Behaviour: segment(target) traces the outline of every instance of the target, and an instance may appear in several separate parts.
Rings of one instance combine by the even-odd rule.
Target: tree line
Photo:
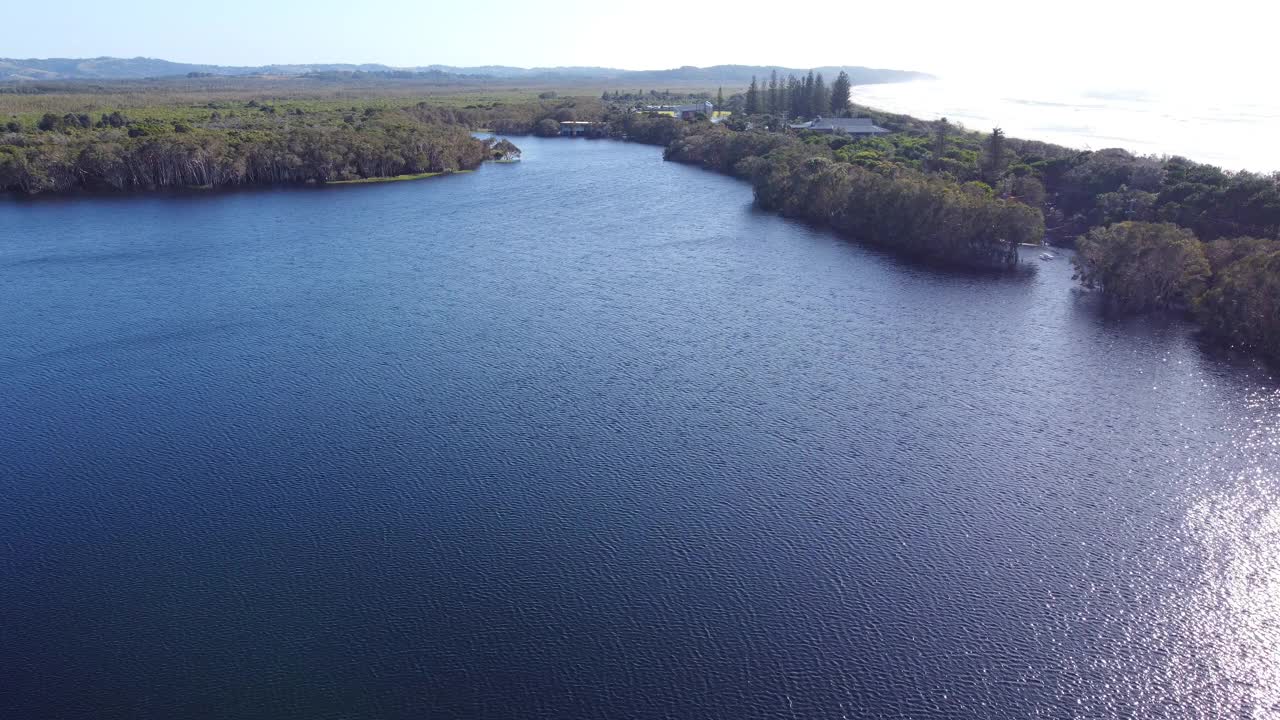
[[[216,109],[201,120],[135,120],[118,111],[102,114],[96,121],[86,114],[44,115],[34,128],[10,127],[0,137],[0,189],[29,194],[78,190],[154,188],[326,182],[473,169],[496,153],[491,143],[473,138],[466,125],[455,123],[424,106],[399,109],[369,108],[347,112],[284,114],[253,101],[226,115]],[[497,154],[512,152],[504,147]]]
[[[998,128],[985,135],[968,132],[943,120],[929,123],[902,116],[877,113],[876,123],[897,131],[889,136],[854,141],[810,137],[808,141],[840,146],[836,155],[866,168],[913,168],[966,183],[980,183],[1000,197],[1013,198],[1043,210],[1051,242],[1076,246],[1076,279],[1101,293],[1108,310],[1125,313],[1168,311],[1187,313],[1218,343],[1250,349],[1280,362],[1280,173],[1231,172],[1181,157],[1142,157],[1120,149],[1081,151],[1041,142],[1009,138]]]
[[[811,118],[823,115],[843,117],[848,115],[850,108],[851,81],[846,72],[841,71],[829,89],[821,73],[810,72],[802,78],[793,74],[781,79],[775,69],[766,84],[759,82],[754,76],[743,98],[742,111],[748,115],[766,114],[786,116],[792,118]]]
[[[634,113],[608,118],[612,135],[666,146],[668,159],[693,163],[750,180],[760,206],[827,226],[849,235],[941,263],[973,267],[1008,267],[1017,262],[1013,242],[1037,243],[1042,235],[1057,243],[1076,245],[1077,280],[1100,291],[1108,309],[1129,313],[1170,310],[1191,314],[1207,335],[1224,344],[1252,349],[1280,362],[1280,175],[1227,171],[1179,157],[1140,157],[1119,149],[1084,151],[1009,137],[998,128],[983,135],[953,124],[857,109],[894,133],[871,138],[769,131],[786,128],[764,115],[741,117],[716,125]]]
[[[1280,175],[1234,172],[1176,157],[1140,157],[1119,149],[1084,151],[1006,136],[1002,131],[975,133],[946,120],[928,121],[848,105],[842,77],[829,89],[815,72],[811,78],[771,78],[715,103],[737,111],[726,123],[680,122],[671,117],[637,111],[644,93],[586,98],[546,94],[535,101],[481,102],[459,107],[422,102],[402,107],[379,104],[316,111],[294,103],[222,102],[177,114],[145,108],[90,113],[63,112],[8,119],[0,133],[0,188],[29,193],[79,189],[308,182],[468,169],[495,155],[514,156],[469,136],[469,128],[488,128],[507,134],[557,134],[562,120],[591,120],[588,136],[622,138],[665,146],[670,160],[693,163],[750,180],[760,206],[938,263],[971,267],[1008,267],[1016,262],[1015,244],[1047,238],[1052,243],[1077,245],[1077,274],[1082,284],[1100,290],[1108,306],[1123,313],[1171,309],[1194,314],[1206,332],[1229,344],[1253,348],[1280,360]],[[827,114],[836,110],[870,117],[892,134],[865,138],[787,130],[785,118]],[[662,98],[671,101],[708,96],[700,94]]]
[[[621,129],[628,138],[666,146],[666,159],[694,164],[751,181],[757,203],[763,208],[834,229],[851,237],[889,248],[936,264],[977,269],[1007,269],[1016,265],[1018,244],[1039,244],[1045,231],[1039,210],[1014,200],[997,197],[986,188],[958,183],[912,171],[880,173],[839,159],[829,147],[803,141],[796,136],[759,130],[737,131],[722,124],[681,122],[671,118],[632,113],[624,118]]]
[[[1202,242],[1191,229],[1167,222],[1125,221],[1092,229],[1077,240],[1076,276],[1085,286],[1101,290],[1108,307],[1122,312],[1135,313],[1169,309],[1189,311],[1208,335],[1229,345],[1255,350],[1274,360],[1280,360],[1280,241],[1274,238],[1234,237]]]

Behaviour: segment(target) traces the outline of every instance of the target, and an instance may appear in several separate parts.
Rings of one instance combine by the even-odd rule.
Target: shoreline
[[[346,180],[329,181],[316,184],[320,186],[353,185],[412,181],[448,175],[475,172],[468,169],[455,170],[391,176],[377,176]]]

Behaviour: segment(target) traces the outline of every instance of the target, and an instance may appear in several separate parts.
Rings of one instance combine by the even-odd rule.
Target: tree
[[[722,110],[724,106],[724,101],[723,88],[719,87],[717,93],[717,97],[715,107],[716,110]]]
[[[984,168],[984,176],[987,182],[994,187],[998,182],[1004,171],[1007,163],[1005,136],[1003,130],[998,127],[993,129],[986,144],[986,154]]]
[[[1032,207],[1041,207],[1046,199],[1046,191],[1042,182],[1031,175],[1014,177],[1011,190],[1013,198]]]
[[[787,86],[788,109],[791,117],[802,117],[805,113],[803,91],[802,83],[798,77],[792,74],[788,77]]]
[[[11,120],[6,123],[6,130],[9,132],[17,133],[22,131],[22,127],[21,123],[16,120]]]
[[[768,87],[766,110],[769,113],[778,113],[781,109],[781,102],[779,81],[777,70],[772,71]]]
[[[755,115],[761,112],[758,82],[754,75],[746,93],[745,106],[745,112],[749,115]]]
[[[849,76],[845,71],[841,71],[833,83],[831,96],[830,107],[833,116],[837,117],[841,117],[847,114],[851,100],[850,96],[851,92],[851,84]]]
[[[804,117],[812,117],[819,114],[814,102],[814,84],[815,76],[811,69],[803,81],[801,90],[802,94],[801,113]]]
[[[503,138],[494,144],[491,149],[492,156],[495,160],[502,161],[511,161],[520,159],[521,153],[520,149],[508,139]]]
[[[931,169],[936,172],[941,170],[943,166],[943,160],[946,156],[948,141],[948,136],[950,132],[950,125],[946,117],[942,117],[935,127],[933,143],[931,150],[932,157],[930,164]]]
[[[538,122],[535,128],[535,134],[544,137],[552,137],[558,135],[560,130],[559,123],[555,120],[551,118],[544,118]]]
[[[1201,244],[1192,231],[1167,223],[1122,222],[1105,228],[1096,228],[1077,240],[1076,270],[1075,277],[1087,287],[1101,289],[1110,307],[1125,312],[1141,312],[1160,309],[1191,307],[1211,272]]]
[[[1230,343],[1260,350],[1274,360],[1280,360],[1280,243],[1247,239],[1246,244],[1257,249],[1231,263],[1214,277],[1214,286],[1203,297],[1197,309],[1198,318],[1210,334]]]
[[[814,107],[813,112],[814,115],[820,115],[827,112],[831,104],[831,95],[826,86],[823,77],[821,73],[816,73],[812,101]]]

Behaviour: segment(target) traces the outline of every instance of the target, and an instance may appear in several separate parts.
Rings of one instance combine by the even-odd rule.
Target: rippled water
[[[1005,280],[924,270],[752,209],[747,185],[661,160],[657,149],[616,143],[525,139],[525,162],[419,183],[227,194],[0,203],[0,718],[1168,718],[1280,718],[1280,490],[1277,385],[1249,363],[1209,356],[1178,323],[1105,321],[1073,286],[1062,258]]]

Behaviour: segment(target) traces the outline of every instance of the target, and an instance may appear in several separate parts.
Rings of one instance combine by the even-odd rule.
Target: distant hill
[[[125,59],[103,57],[87,59],[53,58],[47,59],[16,59],[0,58],[0,80],[124,79],[177,76],[195,72],[223,75],[240,75],[254,72],[253,68],[244,68],[176,63],[158,59],[140,58]]]
[[[628,89],[635,84],[650,87],[657,85],[710,87],[715,86],[745,86],[753,76],[765,78],[775,69],[781,75],[808,73],[808,69],[769,66],[721,65],[704,68],[688,66],[673,69],[635,71],[597,67],[569,67],[523,68],[507,66],[462,67],[441,65],[400,68],[377,64],[349,64],[333,63],[272,65],[252,67],[191,64],[148,58],[100,58],[0,59],[0,81],[97,80],[119,80],[172,77],[193,74],[224,76],[264,75],[279,76],[356,72],[379,73],[428,73],[436,76],[454,75],[497,80],[594,82]],[[848,72],[854,84],[866,84],[900,82],[931,77],[919,72],[847,66],[814,68],[830,80],[842,70]]]

